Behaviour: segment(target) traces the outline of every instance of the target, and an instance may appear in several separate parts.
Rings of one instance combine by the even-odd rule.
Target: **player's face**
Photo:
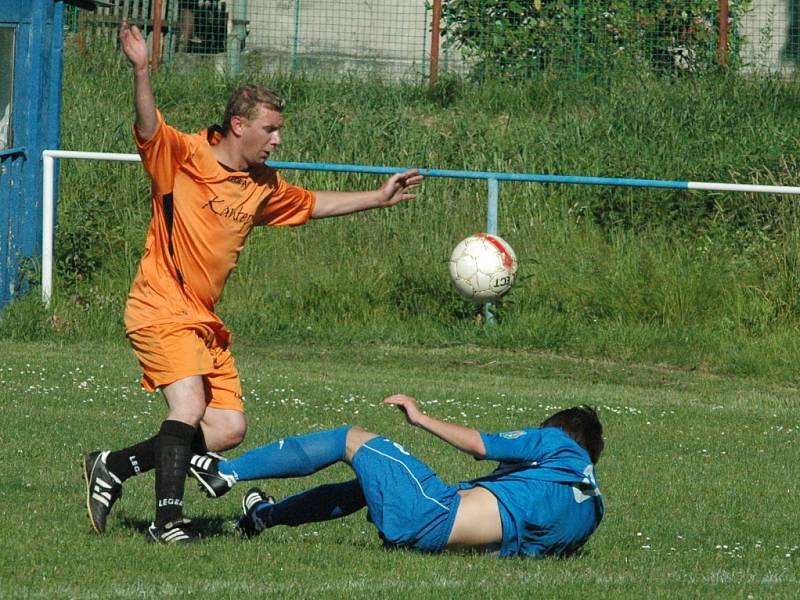
[[[243,157],[249,166],[254,166],[264,163],[273,151],[281,142],[280,130],[283,125],[283,114],[260,105],[257,117],[250,119],[242,119],[241,151]]]

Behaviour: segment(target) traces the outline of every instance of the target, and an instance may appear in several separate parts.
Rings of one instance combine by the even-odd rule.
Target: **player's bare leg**
[[[193,455],[190,460],[189,473],[198,481],[200,489],[208,496],[212,498],[217,498],[227,493],[235,483],[234,478],[220,474],[218,468],[219,462],[225,458],[216,453],[239,446],[244,437],[247,429],[246,420],[243,413],[238,410],[207,408],[200,425],[204,436],[207,452]]]
[[[347,434],[345,450],[345,460],[349,465],[353,457],[358,450],[368,441],[377,437],[378,435],[365,430],[357,426],[352,426]]]
[[[242,442],[247,430],[246,418],[241,411],[229,409],[223,409],[207,407],[200,422],[208,451],[220,452],[234,448]]]

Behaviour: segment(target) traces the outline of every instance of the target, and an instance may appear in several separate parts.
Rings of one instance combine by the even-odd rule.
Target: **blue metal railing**
[[[800,194],[800,187],[688,181],[608,177],[578,176],[492,172],[434,169],[422,169],[418,170],[423,176],[486,180],[488,185],[486,233],[497,234],[497,224],[500,181],[527,182],[558,184],[614,186],[686,190],[703,190],[760,193]],[[336,172],[378,174],[390,175],[407,170],[402,167],[381,167],[345,164],[269,161],[269,165],[278,169],[312,170]]]

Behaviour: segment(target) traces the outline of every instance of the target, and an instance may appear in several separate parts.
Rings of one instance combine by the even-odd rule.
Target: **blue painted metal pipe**
[[[431,177],[445,177],[465,179],[474,179],[565,184],[602,185],[675,189],[689,189],[689,181],[641,179],[604,177],[571,176],[536,174],[529,174],[494,172],[429,169],[419,168],[420,174]],[[345,164],[269,161],[269,166],[279,169],[314,170],[337,172],[380,174],[388,175],[404,171],[404,167],[380,167],[365,165],[351,165]]]

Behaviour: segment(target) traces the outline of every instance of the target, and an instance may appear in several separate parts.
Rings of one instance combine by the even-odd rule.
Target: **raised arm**
[[[431,433],[460,450],[477,458],[485,458],[486,450],[480,434],[477,430],[460,425],[442,421],[424,414],[420,409],[415,399],[407,395],[397,394],[384,399],[384,404],[397,406],[405,415],[409,424],[419,427]]]
[[[311,218],[322,218],[345,215],[370,209],[394,206],[402,201],[411,200],[416,196],[408,192],[422,183],[423,178],[415,168],[391,176],[382,187],[376,190],[360,192],[349,192],[319,191],[315,192],[316,198],[315,206]]]
[[[158,126],[158,120],[155,101],[149,76],[148,66],[149,58],[147,43],[139,29],[135,26],[129,26],[126,18],[120,26],[119,37],[121,48],[133,67],[134,77],[134,99],[136,114],[135,129],[141,141],[148,141],[155,133]]]

